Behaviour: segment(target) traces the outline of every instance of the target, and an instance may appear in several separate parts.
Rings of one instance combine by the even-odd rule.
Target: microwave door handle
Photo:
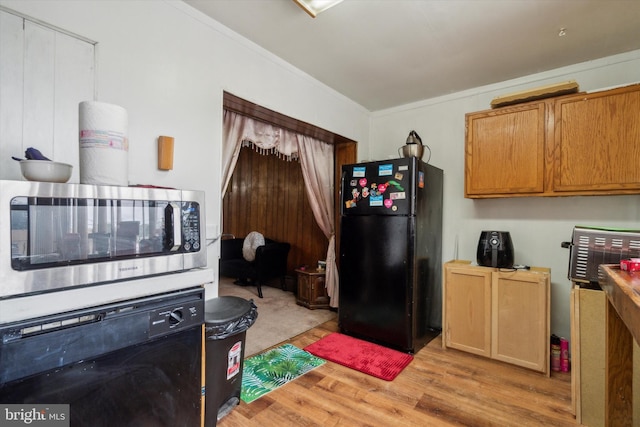
[[[166,218],[165,224],[166,226],[166,236],[168,237],[167,242],[166,249],[173,251],[177,250],[181,245],[181,222],[180,207],[176,203],[172,202],[167,205],[165,210]]]

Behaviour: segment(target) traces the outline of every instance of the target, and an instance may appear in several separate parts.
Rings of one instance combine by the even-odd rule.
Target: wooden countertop
[[[608,279],[601,281],[600,285],[605,292],[610,302],[615,309],[619,316],[634,338],[636,342],[640,344],[640,271],[636,272],[621,271],[618,265],[603,265],[600,267]]]

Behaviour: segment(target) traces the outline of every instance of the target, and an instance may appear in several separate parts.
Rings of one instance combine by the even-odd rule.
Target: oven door
[[[0,401],[9,404],[21,404],[25,412],[40,404],[69,404],[71,426],[197,426],[201,424],[202,376],[202,352],[204,304],[203,288],[193,289],[156,296],[13,324],[0,329]]]

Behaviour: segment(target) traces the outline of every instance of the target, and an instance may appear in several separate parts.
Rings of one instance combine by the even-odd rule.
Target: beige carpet
[[[248,329],[245,344],[245,358],[278,344],[336,317],[336,311],[321,309],[311,310],[296,304],[295,294],[269,286],[262,286],[263,298],[258,298],[256,286],[241,286],[233,284],[234,279],[220,278],[218,295],[223,296],[237,296],[248,300],[252,299],[257,307],[258,317],[255,323]]]

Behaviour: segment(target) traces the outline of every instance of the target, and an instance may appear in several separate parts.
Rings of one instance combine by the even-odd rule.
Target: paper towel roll
[[[96,101],[86,101],[79,104],[79,147],[80,183],[87,184],[100,184],[128,186],[128,139],[127,135],[128,121],[127,111],[120,106]]]

